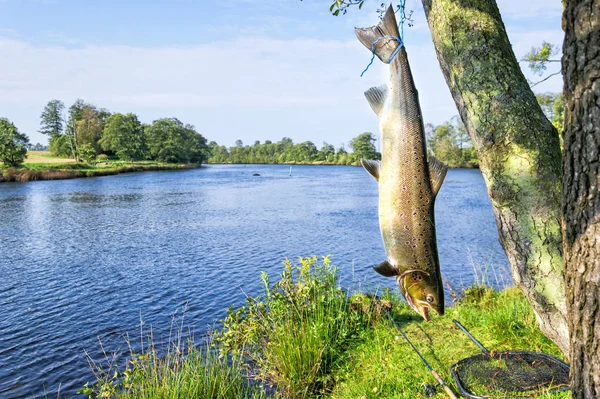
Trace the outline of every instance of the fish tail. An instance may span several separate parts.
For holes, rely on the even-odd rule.
[[[403,46],[401,40],[393,8],[390,4],[383,18],[378,25],[367,28],[355,28],[355,32],[357,37],[362,44],[370,50],[381,60],[386,63],[389,63],[397,51],[398,48]]]

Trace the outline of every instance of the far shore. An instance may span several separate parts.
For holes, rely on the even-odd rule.
[[[76,162],[72,159],[61,158],[53,157],[48,151],[29,151],[25,163],[19,168],[5,167],[0,163],[0,183],[5,182],[24,182],[42,180],[56,180],[113,175],[126,173],[150,171],[191,169],[200,167],[200,164],[163,163],[151,161],[126,162],[120,161],[112,161],[100,162],[92,165],[80,162]]]

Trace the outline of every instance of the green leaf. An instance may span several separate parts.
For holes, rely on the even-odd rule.
[[[333,11],[333,15],[335,16],[338,16],[340,11],[338,8],[334,13]]]
[[[364,1],[361,1],[359,4],[359,11],[361,9],[364,3]]]
[[[329,11],[332,12],[333,10],[333,9],[337,4],[338,3],[334,3],[330,6]]]

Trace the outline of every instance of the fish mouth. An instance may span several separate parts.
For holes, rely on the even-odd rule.
[[[429,306],[427,305],[420,304],[420,308],[416,305],[407,291],[401,289],[401,291],[403,295],[410,307],[411,307],[419,314],[423,317],[426,322],[430,321],[429,310]]]
[[[421,314],[427,323],[430,319],[429,314],[429,307],[425,306],[421,308],[423,310]]]

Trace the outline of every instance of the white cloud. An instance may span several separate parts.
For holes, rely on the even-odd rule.
[[[78,97],[102,107],[121,112],[139,112],[153,119],[166,116],[193,115],[191,120],[183,120],[201,128],[207,124],[230,144],[241,134],[238,128],[229,132],[230,125],[222,120],[222,110],[229,110],[231,120],[242,117],[247,128],[243,138],[249,140],[267,134],[276,139],[284,135],[304,140],[342,142],[365,130],[376,131],[377,123],[363,97],[363,91],[386,80],[386,67],[377,60],[364,77],[360,78],[360,73],[370,58],[369,52],[356,41],[280,40],[265,38],[245,38],[191,47],[172,47],[154,48],[90,45],[79,48],[37,46],[11,39],[0,39],[0,103],[4,112],[12,109],[19,120],[17,124],[30,135],[37,129],[38,116],[46,102],[57,97],[68,105]],[[424,113],[435,121],[455,113],[446,109],[453,106],[432,51],[414,46],[409,53],[421,94]],[[289,115],[296,115],[300,122],[292,122]],[[26,120],[22,115],[25,108],[30,114]],[[323,131],[329,132],[332,138],[323,137]],[[261,115],[262,119],[252,118],[252,114]],[[268,119],[264,117],[266,111],[272,114]],[[440,108],[446,110],[440,118]]]
[[[287,135],[297,141],[312,140],[319,145],[323,140],[338,144],[364,131],[377,132],[377,119],[364,100],[363,91],[387,81],[387,67],[377,60],[363,78],[358,77],[370,59],[369,51],[360,45],[350,32],[345,40],[323,40],[300,38],[292,40],[283,40],[245,33],[236,39],[186,47],[149,47],[76,43],[36,46],[10,35],[0,38],[0,111],[36,141],[44,140],[33,132],[37,131],[39,114],[47,101],[57,98],[69,105],[78,97],[115,112],[136,112],[146,123],[161,117],[174,116],[194,125],[209,138],[229,145],[239,138],[248,141],[269,139],[275,140]],[[425,121],[438,124],[458,113],[442,75],[425,25],[419,1],[409,0],[420,28],[406,28],[408,53],[419,94]],[[522,26],[507,24],[510,39],[518,59],[543,39],[557,44],[563,40],[559,24],[556,29],[530,31]],[[377,22],[374,10],[348,13],[345,25],[369,26]],[[537,91],[560,91],[562,84],[559,76],[537,87]],[[500,0],[502,14],[510,16],[517,11],[508,0]],[[522,12],[532,12],[542,6],[542,1],[535,1]],[[371,2],[371,8],[377,8],[377,2]]]

